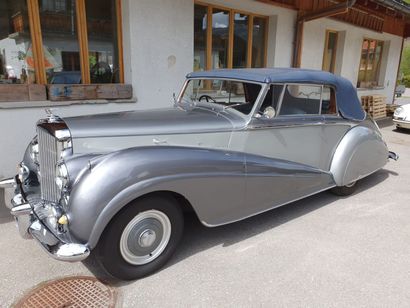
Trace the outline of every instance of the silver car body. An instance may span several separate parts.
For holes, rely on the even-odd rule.
[[[23,233],[33,235],[53,257],[61,260],[76,261],[84,259],[96,245],[102,233],[114,215],[133,200],[151,193],[165,193],[191,207],[205,226],[216,226],[234,222],[336,186],[345,186],[382,168],[387,163],[388,151],[376,123],[362,112],[354,88],[340,78],[320,71],[284,70],[245,70],[204,72],[188,75],[187,80],[215,78],[249,81],[261,85],[261,90],[249,115],[210,103],[199,103],[189,108],[175,108],[96,115],[61,119],[52,115],[38,124],[40,167],[35,165],[28,149],[23,162],[24,170],[38,179],[39,183],[27,181],[25,176],[0,183],[3,187],[14,183],[16,196],[10,205],[12,212],[18,219]],[[335,89],[338,102],[356,96],[351,102],[345,102],[338,115],[322,115],[264,118],[256,115],[271,83],[325,84],[327,79]],[[55,196],[55,188],[51,184],[57,160],[51,155],[41,157],[42,152],[54,147],[56,142],[70,142],[70,147],[61,153],[70,177],[62,199],[44,200],[45,195]],[[55,205],[68,217],[69,224],[56,230],[49,224]],[[186,84],[176,102],[180,102]],[[337,93],[345,90],[352,93]]]

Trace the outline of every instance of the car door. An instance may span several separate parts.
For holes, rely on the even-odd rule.
[[[231,147],[246,153],[246,172],[247,176],[246,203],[256,207],[256,211],[262,211],[300,198],[328,188],[334,184],[329,171],[331,159],[335,148],[347,129],[344,125],[328,125],[324,116],[321,111],[324,95],[324,89],[323,85],[297,84],[281,85],[281,93],[275,100],[275,94],[271,95],[268,93],[262,103],[259,111],[251,120],[246,130],[232,133]],[[278,85],[276,85],[268,91],[277,91]]]

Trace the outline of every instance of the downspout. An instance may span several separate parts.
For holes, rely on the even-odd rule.
[[[348,1],[341,3],[336,4],[313,12],[303,14],[299,12],[298,17],[296,22],[295,43],[293,58],[293,67],[300,67],[301,63],[302,48],[303,42],[304,23],[310,21],[325,17],[329,17],[335,15],[347,13],[349,9],[356,3],[356,0],[348,0]]]

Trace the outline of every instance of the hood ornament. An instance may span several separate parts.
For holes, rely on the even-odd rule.
[[[45,111],[47,115],[47,121],[50,123],[56,123],[61,121],[61,118],[58,116],[53,114],[53,111],[58,110],[55,108],[46,108]]]

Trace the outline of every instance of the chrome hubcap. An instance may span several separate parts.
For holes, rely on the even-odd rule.
[[[149,247],[154,243],[156,238],[156,234],[153,230],[149,229],[147,229],[140,234],[139,241],[139,245],[142,247]]]
[[[141,265],[149,263],[155,259],[164,251],[168,244],[171,234],[171,224],[167,215],[160,211],[154,210],[150,210],[140,213],[131,220],[124,229],[120,241],[120,251],[123,258],[129,263],[135,265]]]

